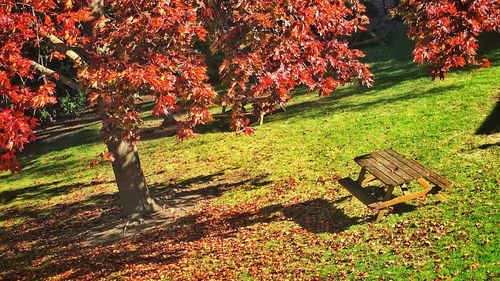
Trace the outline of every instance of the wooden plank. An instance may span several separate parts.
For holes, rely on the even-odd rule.
[[[407,158],[402,155],[391,149],[385,150],[390,154],[407,163],[409,167],[410,167],[415,170],[420,172],[424,176],[429,179],[433,183],[441,187],[447,187],[451,185],[451,181],[439,174],[428,168],[421,163],[415,160]]]
[[[403,179],[408,183],[414,180],[414,177],[404,171],[400,166],[393,163],[381,155],[382,152],[376,152],[372,154],[375,159],[380,163],[390,170],[392,172],[396,174],[401,178]]]
[[[379,154],[383,157],[387,159],[396,165],[401,169],[404,171],[414,179],[412,180],[416,180],[421,177],[422,177],[422,175],[403,162],[399,159],[388,153],[388,151],[380,151]]]
[[[426,169],[422,169],[421,167],[417,166],[407,158],[396,152],[390,149],[389,148],[386,152],[396,158],[403,163],[409,168],[413,170],[419,174],[419,177],[426,177],[429,175],[429,171]]]
[[[392,172],[369,155],[362,158],[355,158],[355,161],[363,167],[365,167],[369,172],[375,176],[385,184],[389,186],[396,186],[405,183],[405,180],[396,174]]]
[[[442,188],[446,188],[450,186],[451,185],[451,181],[450,181],[444,177],[432,171],[431,172],[428,178],[428,180],[436,185]]]
[[[363,167],[361,170],[359,175],[356,181],[357,183],[357,184],[361,185],[364,180],[366,176],[366,168]]]
[[[377,199],[367,192],[358,184],[352,179],[348,177],[340,180],[339,179],[339,184],[349,191],[349,192],[364,204],[368,206],[374,206],[370,208],[374,208],[378,206],[378,204],[373,204],[378,201]]]
[[[427,188],[418,192],[398,197],[394,199],[388,201],[382,202],[375,207],[374,209],[378,210],[382,209],[401,203],[414,199],[419,198],[424,196],[431,191],[431,188]]]
[[[427,182],[425,179],[421,178],[417,180],[423,187],[428,189],[429,188],[433,189],[432,188]],[[437,192],[434,196],[440,201],[443,202],[447,202],[447,199],[439,193],[439,191],[437,191]]]
[[[386,150],[386,152],[395,157],[412,169],[417,172],[421,174],[421,176],[427,178],[428,180],[441,187],[448,187],[451,183],[449,180],[433,171],[423,165],[415,160],[409,159],[405,157],[391,149]]]
[[[388,185],[393,186],[397,185],[397,182],[393,181],[390,177],[387,176],[381,171],[377,168],[372,165],[367,159],[355,159],[356,162],[364,168],[366,169],[374,176],[385,184]]]
[[[422,169],[426,170],[427,174],[426,177],[428,180],[441,187],[447,187],[451,185],[451,183],[449,180],[430,169],[425,166],[417,161],[412,159],[407,159],[416,166],[421,168]]]

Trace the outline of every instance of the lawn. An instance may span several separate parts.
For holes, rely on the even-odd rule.
[[[85,230],[118,220],[120,214],[111,166],[105,162],[90,170],[88,163],[105,148],[98,137],[98,125],[92,125],[52,140],[33,144],[22,154],[23,172],[17,175],[0,173],[0,279],[145,279],[176,280],[183,279],[257,280],[343,279],[422,280],[446,279],[463,280],[491,280],[500,277],[498,226],[499,221],[500,149],[499,121],[482,124],[499,116],[491,115],[500,98],[500,44],[497,36],[485,36],[481,52],[492,61],[493,67],[452,72],[445,81],[431,81],[426,72],[412,63],[411,46],[400,29],[396,32],[390,45],[369,47],[364,50],[376,76],[376,86],[370,89],[355,85],[342,88],[327,98],[299,93],[284,111],[269,115],[254,136],[237,135],[229,130],[225,121],[217,121],[199,129],[200,135],[194,139],[178,143],[175,137],[146,133],[139,147],[143,169],[154,193],[170,205],[189,206],[188,211],[180,212],[175,220],[113,242],[102,244],[91,243],[85,236]],[[391,148],[419,161],[450,179],[455,184],[443,193],[449,201],[441,204],[433,197],[397,206],[381,223],[373,224],[373,214],[338,185],[337,181],[342,175],[355,177],[359,167],[351,160],[356,156],[384,148]],[[162,122],[158,119],[146,118],[145,127],[153,127]]]

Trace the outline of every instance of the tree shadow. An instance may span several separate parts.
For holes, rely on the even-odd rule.
[[[87,128],[83,129],[80,129],[59,135],[56,139],[48,141],[40,141],[28,144],[24,150],[21,155],[25,157],[30,159],[35,158],[38,156],[52,152],[62,151],[69,148],[93,144],[97,143],[101,141],[99,134],[99,130],[95,128]]]
[[[165,267],[172,265],[199,244],[212,239],[232,239],[237,232],[246,227],[266,222],[293,221],[303,229],[313,233],[338,233],[359,222],[361,218],[352,218],[344,214],[342,210],[334,206],[349,198],[344,196],[333,202],[318,198],[287,205],[279,204],[262,207],[254,204],[230,207],[220,207],[202,204],[193,198],[203,197],[207,200],[219,196],[224,192],[233,189],[246,190],[269,184],[265,175],[240,179],[239,181],[223,179],[224,173],[213,173],[178,182],[176,191],[165,196],[170,203],[170,207],[178,207],[197,202],[201,209],[191,209],[171,219],[145,221],[141,231],[119,239],[97,244],[90,241],[93,230],[102,230],[111,227],[122,226],[124,222],[116,194],[103,194],[91,196],[83,200],[69,203],[61,203],[51,207],[33,206],[11,210],[0,217],[1,222],[11,219],[23,219],[22,223],[0,228],[0,246],[2,250],[0,261],[1,272],[0,279],[44,279],[55,277],[66,279],[95,279],[108,278],[110,274],[126,270],[132,266],[146,264]],[[166,187],[160,186],[152,187],[156,195],[165,194]],[[121,235],[121,227],[117,230]]]
[[[222,206],[203,204],[203,200],[207,200],[220,196],[225,192],[236,189],[246,191],[271,184],[266,175],[254,176],[230,176],[221,171],[166,184],[159,184],[151,187],[154,195],[160,197],[169,208],[186,209],[172,218],[147,220],[142,224],[137,225],[129,235],[123,236],[122,228],[124,222],[116,194],[103,194],[91,196],[83,200],[69,203],[63,203],[47,208],[40,206],[28,206],[24,208],[12,210],[1,215],[0,220],[22,219],[23,222],[13,226],[0,228],[0,246],[2,250],[0,265],[3,270],[0,274],[0,279],[44,279],[55,277],[66,279],[97,279],[108,278],[111,274],[124,271],[135,266],[147,265],[164,267],[175,266],[178,260],[209,241],[219,241],[226,239],[236,239],[241,231],[247,231],[255,226],[263,227],[269,224],[293,222],[305,233],[341,233],[355,225],[369,221],[371,217],[351,217],[337,206],[352,197],[344,196],[332,201],[320,198],[278,204],[252,203],[233,206],[226,205]],[[395,206],[395,212],[407,212],[413,210],[413,206]],[[111,237],[95,237],[94,232],[102,233],[111,229],[115,232],[108,233]],[[100,238],[106,239],[95,242]]]
[[[496,104],[493,109],[489,115],[483,122],[480,127],[476,130],[475,134],[478,135],[490,135],[495,134],[500,132],[500,99]]]
[[[89,108],[79,116],[69,119],[65,119],[59,120],[53,123],[48,124],[44,124],[37,128],[35,132],[38,141],[43,141],[48,142],[57,140],[61,137],[98,124],[101,120],[97,111],[95,108]]]
[[[330,114],[331,112],[356,111],[364,111],[370,108],[378,107],[404,101],[408,101],[428,96],[440,94],[450,91],[461,89],[463,85],[457,85],[453,84],[453,85],[442,86],[433,88],[425,92],[421,93],[410,92],[389,98],[380,98],[373,101],[352,103],[340,104],[331,101],[337,99],[334,97],[328,97],[317,100],[294,104],[287,107],[287,112],[282,114],[276,114],[266,122],[277,122],[293,118],[299,115],[303,118],[315,118]],[[310,109],[314,107],[314,111]]]
[[[182,212],[182,210],[188,210],[207,200],[222,196],[226,192],[236,188],[244,190],[256,189],[273,183],[265,178],[269,175],[265,174],[249,178],[242,177],[241,179],[226,179],[224,171],[211,174],[195,177],[178,182],[165,185],[161,184],[149,186],[153,195],[158,201],[162,205],[171,210],[176,209]]]
[[[263,208],[258,215],[266,221],[266,218],[273,218],[276,213],[279,212],[283,214],[285,220],[295,221],[301,228],[313,233],[338,233],[343,231],[354,225],[358,224],[366,218],[359,217],[352,217],[348,216],[340,209],[335,206],[337,204],[349,199],[349,195],[338,199],[333,202],[319,198],[287,206],[279,205],[274,205]],[[260,222],[260,218],[255,221],[251,221],[252,224]]]
[[[26,201],[44,199],[52,198],[58,196],[68,194],[74,191],[95,185],[97,183],[76,183],[72,184],[58,185],[64,182],[61,180],[49,183],[30,186],[24,188],[12,190],[7,190],[0,192],[0,201],[3,205],[11,202],[15,200]],[[99,182],[99,184],[111,183],[115,181],[108,181],[106,182]],[[2,215],[0,215],[0,220],[2,219]]]
[[[61,183],[63,181],[55,181],[53,182],[44,184],[40,184],[27,187],[19,189],[11,190],[5,190],[0,192],[0,201],[2,204],[6,204],[18,198],[29,199],[27,198],[31,199],[37,196],[31,195],[34,193],[39,193],[43,190],[44,190],[48,187]],[[26,196],[29,194],[31,196]]]

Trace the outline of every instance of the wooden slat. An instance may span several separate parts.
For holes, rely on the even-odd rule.
[[[383,165],[393,173],[397,174],[399,177],[405,180],[405,183],[408,183],[415,179],[414,178],[403,170],[400,166],[393,163],[381,155],[381,152],[376,152],[372,154],[373,158]]]
[[[426,169],[422,169],[421,167],[417,166],[414,165],[409,159],[394,151],[394,150],[389,149],[385,151],[390,155],[394,157],[404,164],[409,168],[417,172],[420,176],[421,177],[427,177],[429,173],[430,172]]]
[[[363,158],[355,158],[355,161],[363,167],[364,167],[372,174],[387,185],[390,186],[396,186],[405,183],[405,180],[393,173],[391,171],[371,157],[371,155],[368,155]]]
[[[340,180],[339,179],[339,184],[343,186],[345,188],[354,196],[364,204],[368,206],[373,206],[369,208],[374,208],[378,207],[378,204],[375,204],[378,200],[370,194],[365,190],[351,178],[347,177]]]
[[[429,170],[429,175],[428,173],[427,179],[436,185],[443,188],[445,187],[449,187],[451,184],[451,182],[446,178],[435,172],[431,170]],[[423,164],[421,164],[414,160],[417,164],[421,165]]]
[[[442,187],[442,188],[447,187],[448,187],[452,184],[451,183],[449,180],[435,172],[426,167],[417,161],[415,160],[409,159],[409,161],[413,163],[415,165],[427,170],[428,176],[427,174],[427,179],[436,185]]]
[[[417,192],[402,196],[396,198],[388,201],[382,202],[376,207],[373,209],[377,209],[376,210],[385,208],[401,203],[414,199],[419,198],[424,196],[428,193],[430,192],[431,188],[428,188]]]
[[[385,151],[395,157],[412,169],[416,171],[433,183],[441,187],[448,187],[451,183],[449,180],[433,171],[423,165],[415,160],[409,159],[396,152],[390,149]]]
[[[366,169],[373,175],[385,184],[393,186],[397,185],[397,182],[393,181],[390,177],[386,176],[383,172],[372,166],[368,159],[355,159],[356,162],[364,168]]]
[[[412,180],[416,180],[422,176],[421,174],[414,170],[406,164],[399,159],[395,157],[388,153],[388,151],[380,151],[379,153],[380,155],[396,165],[405,172],[412,177]]]
[[[429,180],[435,184],[441,187],[447,187],[452,184],[449,180],[430,169],[419,162],[415,160],[407,158],[403,157],[405,156],[400,155],[401,158],[405,159],[411,163],[409,167],[416,168],[420,168],[420,169],[425,171],[425,175],[428,179]],[[391,149],[392,154],[393,153],[399,154]]]

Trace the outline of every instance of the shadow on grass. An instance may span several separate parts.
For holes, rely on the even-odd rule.
[[[347,229],[351,226],[359,223],[362,218],[358,217],[354,218],[348,216],[340,209],[335,206],[351,197],[347,196],[338,199],[333,202],[319,198],[306,201],[290,205],[282,205],[282,204],[267,206],[255,213],[244,214],[230,219],[230,225],[238,227],[247,226],[259,223],[268,223],[281,220],[293,221],[299,225],[305,230],[314,233],[338,233]]]
[[[250,178],[241,177],[232,179],[224,177],[225,173],[221,171],[213,174],[200,176],[165,185],[163,184],[151,185],[150,188],[154,197],[158,200],[159,203],[169,209],[189,209],[198,205],[204,201],[222,196],[226,192],[235,189],[249,190],[259,188],[273,183],[265,178],[269,175],[265,174]]]
[[[89,145],[101,142],[98,129],[87,128],[59,136],[56,140],[46,142],[44,141],[35,142],[27,145],[25,150],[23,151],[22,155],[29,159],[34,158],[38,156],[52,152],[62,151],[69,148],[81,146],[85,145]]]
[[[489,115],[477,130],[475,135],[490,135],[495,134],[500,132],[500,100],[499,100]]]
[[[335,97],[328,97],[317,100],[300,103],[289,106],[285,114],[277,114],[270,118],[268,122],[274,122],[281,121],[298,116],[299,115],[303,118],[315,118],[336,112],[351,111],[349,112],[360,111],[364,111],[371,108],[388,105],[399,102],[412,100],[422,98],[426,96],[442,94],[446,92],[460,89],[463,85],[456,85],[452,85],[437,87],[433,88],[426,92],[411,92],[388,98],[380,98],[373,101],[344,104],[338,104],[331,101],[338,98]]]
[[[51,198],[62,195],[66,195],[76,190],[92,186],[97,184],[91,183],[78,183],[63,185],[58,185],[64,181],[56,181],[51,183],[35,185],[27,187],[20,189],[11,190],[7,190],[0,192],[0,201],[3,205],[11,202],[15,200],[26,201],[33,200],[46,199]],[[107,182],[101,182],[98,184],[108,183],[112,183],[112,181]],[[2,217],[0,214],[0,221]]]
[[[359,222],[359,218],[351,218],[335,206],[349,197],[344,197],[332,202],[320,198],[287,205],[279,204],[261,207],[254,204],[238,206],[216,206],[200,204],[204,200],[221,196],[224,192],[235,189],[247,190],[270,184],[265,175],[236,179],[226,177],[222,172],[193,178],[168,185],[152,187],[155,195],[162,197],[169,208],[184,208],[189,209],[174,220],[165,220],[160,223],[146,221],[149,227],[120,240],[116,240],[105,244],[95,244],[88,240],[89,232],[118,226],[118,232],[121,234],[122,216],[117,195],[104,194],[92,196],[80,201],[69,203],[63,203],[47,208],[40,206],[31,206],[20,209],[12,209],[0,215],[1,222],[21,219],[22,223],[0,227],[0,245],[2,252],[0,256],[0,279],[16,278],[21,280],[44,279],[55,277],[66,279],[94,279],[107,278],[110,274],[126,270],[131,267],[145,265],[165,267],[172,266],[181,258],[212,239],[233,239],[240,230],[249,226],[282,221],[293,221],[304,230],[314,233],[326,232],[338,233]],[[193,204],[201,206],[200,210],[191,208]],[[40,188],[33,185],[29,190]]]

